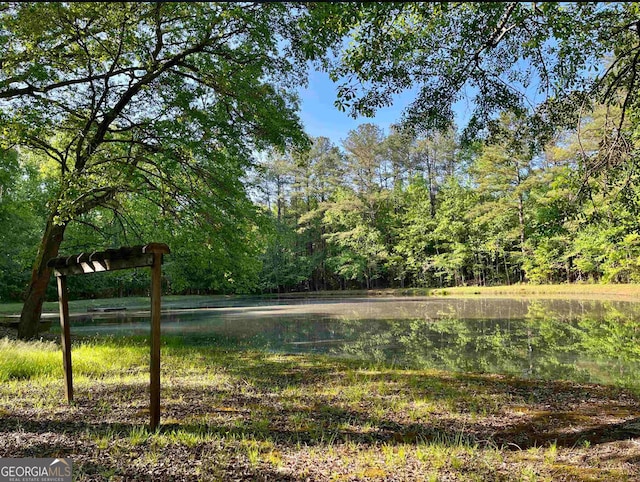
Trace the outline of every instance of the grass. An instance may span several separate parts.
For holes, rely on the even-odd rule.
[[[7,338],[0,340],[0,381],[5,382],[12,380],[30,380],[40,378],[58,378],[62,376],[61,356],[59,348],[54,343],[40,341],[32,342],[10,341]],[[134,345],[132,340],[128,340],[126,344],[113,340],[106,340],[98,344],[90,342],[81,343],[73,348],[73,366],[74,376],[82,378],[89,377],[95,377],[120,376],[131,371],[133,367],[141,365],[147,357],[143,342],[138,341]]]
[[[72,406],[61,404],[63,389],[59,348],[53,343],[0,340],[0,457],[71,457],[74,461],[74,480],[323,480],[526,480],[631,481],[639,478],[640,445],[634,427],[638,421],[638,396],[615,387],[562,382],[531,381],[505,376],[449,373],[433,370],[401,370],[388,366],[316,356],[283,355],[206,346],[183,346],[178,339],[165,339],[162,356],[162,426],[156,431],[148,431],[148,347],[142,338],[74,340],[73,358],[76,400]]]
[[[298,293],[289,293],[278,295],[264,295],[265,297],[318,298],[326,298],[352,296],[450,296],[454,297],[481,296],[534,297],[538,296],[549,297],[577,297],[581,298],[604,297],[608,299],[615,297],[623,299],[640,299],[640,284],[603,284],[583,283],[539,284],[519,284],[495,286],[473,286],[438,288],[393,288],[362,290],[312,292]]]
[[[527,284],[517,284],[509,286],[479,287],[456,287],[430,290],[429,295],[436,296],[526,296],[578,297],[592,299],[596,297],[604,297],[608,299],[618,298],[625,299],[640,299],[640,284],[599,284],[573,283],[571,284],[539,285]]]

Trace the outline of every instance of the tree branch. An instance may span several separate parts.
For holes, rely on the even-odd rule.
[[[102,121],[99,125],[96,132],[92,138],[83,154],[79,156],[76,161],[76,171],[82,171],[88,160],[100,143],[102,143],[110,125],[120,114],[133,98],[145,86],[149,84],[165,72],[169,70],[187,57],[202,50],[210,42],[210,33],[208,33],[202,41],[192,47],[185,50],[164,63],[158,68],[145,74],[139,81],[131,85],[112,109],[107,113]]]
[[[85,84],[93,81],[107,78],[114,75],[118,75],[133,72],[141,69],[134,67],[126,67],[118,70],[112,73],[99,74],[57,82],[44,86],[40,87],[32,85],[25,81],[22,81],[27,84],[27,87],[6,89],[5,91],[0,90],[0,99],[7,99],[16,98],[25,95],[29,95],[37,93],[46,93],[53,90],[79,84]]]

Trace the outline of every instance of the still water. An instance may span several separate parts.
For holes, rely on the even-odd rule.
[[[230,348],[251,348],[287,353],[319,353],[385,363],[408,368],[433,368],[458,371],[511,374],[525,377],[608,383],[640,390],[640,303],[617,301],[429,298],[347,298],[349,299],[221,302],[214,306],[185,309],[169,309],[162,317],[162,334],[181,338],[186,344],[205,345],[223,345]],[[148,313],[128,311],[82,315],[72,318],[72,333],[80,335],[145,335],[149,333]]]

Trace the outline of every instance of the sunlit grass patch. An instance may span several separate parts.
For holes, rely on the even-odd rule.
[[[137,371],[148,370],[148,348],[141,346],[137,346],[118,344],[100,344],[93,342],[81,344],[72,348],[73,368],[75,373],[92,377],[110,375],[119,375],[132,370]]]
[[[163,445],[172,444],[179,445],[191,448],[209,441],[217,440],[220,435],[205,426],[189,426],[191,427],[177,428],[164,433],[154,435],[153,439],[153,443],[157,445]]]
[[[62,376],[62,371],[60,349],[53,342],[31,342],[13,341],[7,338],[0,340],[0,381],[4,382],[13,379],[27,379],[45,376]]]
[[[281,459],[276,451],[274,451],[274,444],[269,440],[258,440],[251,438],[242,438],[240,441],[240,448],[245,454],[251,466],[255,467],[263,460],[269,463],[273,463],[273,461],[280,463]]]
[[[131,446],[135,446],[144,444],[150,437],[150,433],[146,426],[137,426],[130,429],[128,436],[128,441]]]
[[[148,348],[135,342],[125,343],[112,341],[88,341],[72,345],[72,363],[74,376],[80,376],[95,377],[112,375],[117,376],[123,376],[144,370],[148,370]],[[29,342],[10,340],[6,338],[0,341],[0,381],[6,381],[14,379],[36,379],[44,377],[62,377],[62,357],[60,347],[54,343],[41,341]]]
[[[407,456],[407,448],[405,445],[401,445],[391,444],[386,443],[381,446],[381,451],[385,461],[385,466],[391,468],[402,464],[406,462]]]
[[[119,434],[116,430],[111,428],[105,431],[101,430],[93,430],[89,429],[86,431],[86,435],[89,440],[95,443],[96,447],[100,450],[106,450],[119,438]]]

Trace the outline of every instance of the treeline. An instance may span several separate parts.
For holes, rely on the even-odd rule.
[[[583,282],[636,282],[640,280],[640,186],[638,175],[624,149],[612,156],[615,145],[609,145],[606,157],[599,154],[607,133],[618,126],[619,116],[603,107],[581,121],[579,130],[561,132],[542,146],[526,119],[503,113],[484,142],[461,142],[454,131],[417,137],[393,130],[387,134],[374,124],[363,124],[348,134],[339,147],[325,138],[316,138],[309,153],[272,155],[265,162],[257,185],[258,201],[271,216],[275,227],[264,254],[259,289],[268,292],[363,288],[512,284],[522,282],[540,283]],[[606,170],[597,164],[604,158],[608,163]]]
[[[462,142],[454,129],[416,137],[396,129],[386,133],[374,124],[362,124],[337,145],[326,138],[314,138],[309,151],[268,154],[244,183],[251,196],[237,196],[234,207],[188,223],[149,200],[131,195],[81,216],[66,230],[62,255],[154,241],[166,242],[173,248],[164,265],[165,292],[178,294],[243,293],[266,293],[339,289],[576,282],[640,282],[640,185],[629,147],[602,144],[620,118],[602,107],[581,122],[579,130],[563,131],[542,145],[526,119],[504,113],[483,141]],[[48,165],[27,152],[4,151],[0,165],[0,300],[22,300],[47,214],[47,199],[56,182],[48,173]],[[72,297],[92,297],[146,295],[149,286],[147,270],[133,270],[70,279]],[[57,297],[53,279],[48,289],[48,299]]]

